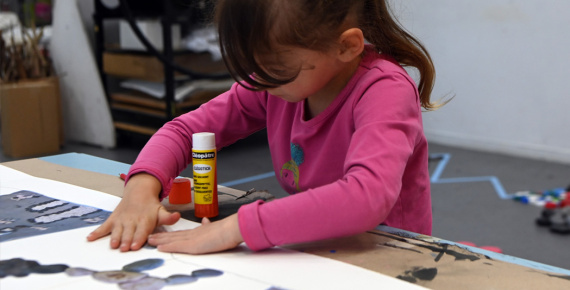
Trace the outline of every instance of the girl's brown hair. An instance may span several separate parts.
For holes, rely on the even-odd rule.
[[[429,102],[435,79],[435,69],[429,54],[422,44],[410,34],[404,30],[391,15],[387,1],[379,0],[218,0],[215,19],[217,23],[222,54],[229,71],[234,78],[243,80],[249,89],[260,90],[279,86],[293,81],[298,74],[300,68],[293,72],[289,71],[280,75],[274,72],[269,72],[261,66],[256,57],[273,53],[276,45],[294,46],[319,51],[326,51],[334,45],[342,32],[350,27],[352,23],[363,31],[364,36],[379,52],[389,55],[404,66],[416,67],[420,76],[418,87],[422,107],[427,110],[434,109],[440,105]],[[348,21],[349,16],[354,16],[354,21]]]

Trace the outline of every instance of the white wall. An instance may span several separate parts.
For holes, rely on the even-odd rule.
[[[436,65],[437,77],[432,99],[455,95],[454,99],[440,110],[424,114],[425,131],[430,142],[554,161],[570,163],[570,94],[568,88],[570,79],[570,1],[564,0],[539,1],[535,0],[483,0],[471,1],[441,0],[435,1],[410,0],[406,1],[394,1],[394,11],[404,26],[421,40],[429,50]]]

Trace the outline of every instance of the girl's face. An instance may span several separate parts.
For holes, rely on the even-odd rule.
[[[307,99],[335,98],[342,88],[337,91],[335,82],[341,73],[343,68],[342,63],[331,53],[319,52],[295,47],[283,49],[275,56],[259,59],[268,73],[273,73],[277,75],[287,75],[288,72],[295,72],[300,68],[298,76],[291,82],[275,88],[265,90],[269,93],[289,102],[298,102]]]

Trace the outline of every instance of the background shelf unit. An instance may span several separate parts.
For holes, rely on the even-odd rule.
[[[172,25],[179,25],[182,36],[189,34],[193,29],[201,28],[208,23],[212,10],[210,1],[186,1],[185,5],[178,1],[143,0],[145,1],[123,0],[115,7],[107,7],[103,0],[95,0],[94,22],[95,42],[95,54],[102,81],[113,118],[113,122],[118,132],[124,131],[147,135],[151,135],[166,122],[201,105],[229,88],[232,82],[222,60],[214,61],[209,52],[197,53],[183,49],[174,49],[172,43]],[[166,65],[152,51],[125,49],[121,49],[120,44],[106,41],[107,22],[117,22],[130,19],[134,21],[151,20],[160,22],[162,37],[162,48],[159,52],[166,61]],[[122,88],[121,83],[127,80],[137,80],[155,82],[162,85],[163,94],[159,98],[135,90]],[[183,99],[176,100],[176,88],[191,81],[199,82],[204,80],[214,80],[218,85],[205,87],[194,90]],[[179,72],[168,62],[184,68],[187,72]]]

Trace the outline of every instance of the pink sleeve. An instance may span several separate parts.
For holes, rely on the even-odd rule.
[[[419,106],[417,92],[409,79],[404,77],[395,79],[384,79],[369,86],[355,105],[353,110],[354,120],[345,120],[355,124],[355,130],[352,136],[334,136],[340,138],[351,138],[349,149],[344,165],[344,176],[335,182],[270,202],[264,203],[259,202],[241,207],[238,213],[240,230],[248,246],[254,250],[258,250],[278,245],[313,241],[356,234],[372,229],[387,219],[393,209],[400,207],[395,204],[401,201],[400,195],[405,175],[413,176],[415,170],[423,183],[427,183],[427,152],[415,152],[418,143],[424,139],[421,122],[421,111]],[[426,168],[415,168],[410,160],[426,158],[417,165],[426,164]],[[314,168],[313,170],[327,170],[324,168]],[[421,192],[421,198],[425,198],[425,192]],[[414,153],[420,154],[418,158],[414,157]]]
[[[141,151],[135,162],[131,167],[126,182],[134,174],[142,172],[148,173],[158,178],[162,185],[161,199],[167,196],[174,178],[192,162],[191,152],[192,148],[192,134],[199,132],[213,132],[216,136],[216,146],[218,150],[265,127],[265,94],[249,91],[235,83],[229,91],[204,104],[195,110],[180,116],[167,123],[155,133]]]

